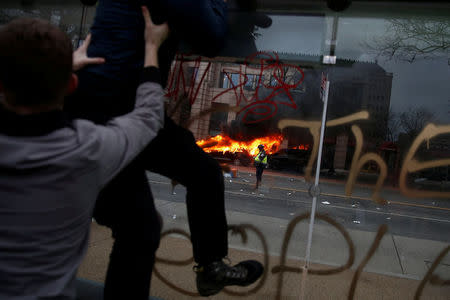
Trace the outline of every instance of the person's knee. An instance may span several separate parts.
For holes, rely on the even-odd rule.
[[[132,233],[115,235],[115,246],[120,248],[120,252],[127,253],[134,253],[137,255],[141,255],[146,253],[151,254],[155,252],[159,248],[160,240],[160,231],[156,230],[152,232],[147,234],[140,234]]]
[[[204,159],[198,161],[196,170],[192,177],[193,180],[188,188],[198,188],[210,190],[218,190],[222,189],[224,179],[222,170],[220,166],[216,160],[212,158],[205,154]]]

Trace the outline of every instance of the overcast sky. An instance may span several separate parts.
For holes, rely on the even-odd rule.
[[[378,64],[388,72],[393,72],[393,78],[391,98],[391,108],[398,113],[411,107],[424,106],[435,113],[441,123],[450,123],[450,64],[448,54],[442,54],[433,59],[419,59],[412,63],[395,60],[378,59]],[[331,18],[316,16],[272,16],[273,23],[270,28],[257,30],[262,35],[255,41],[259,50],[269,50],[317,55],[327,54],[328,48],[326,41],[330,39],[331,33]],[[386,34],[388,20],[373,18],[339,18],[336,53],[338,59],[351,59],[361,61],[375,61],[375,55],[369,52],[364,43]]]

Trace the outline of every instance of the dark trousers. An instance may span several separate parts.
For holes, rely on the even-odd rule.
[[[217,161],[198,147],[191,132],[174,123],[170,118],[166,117],[164,128],[142,153],[139,158],[145,165],[146,169],[166,176],[184,185],[187,189],[186,203],[194,257],[197,263],[204,264],[221,259],[227,255],[228,248],[227,229],[224,200],[224,181],[222,171]]]
[[[256,166],[256,172],[257,184],[259,184],[262,180],[262,175],[265,168],[265,165],[260,164]]]

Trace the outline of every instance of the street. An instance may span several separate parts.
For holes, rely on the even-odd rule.
[[[344,183],[325,182],[320,184],[322,194],[318,200],[317,212],[328,215],[347,228],[373,232],[382,224],[388,224],[390,233],[402,236],[446,242],[450,242],[450,206],[447,199],[410,199],[400,194],[398,190],[384,190],[381,195],[388,201],[388,205],[377,205],[370,197],[372,190],[368,187],[360,187],[356,186],[350,199],[344,195]],[[311,211],[312,198],[308,192],[310,184],[305,182],[303,178],[298,176],[285,176],[275,173],[264,174],[262,187],[257,191],[253,190],[255,179],[253,174],[246,170],[239,172],[237,178],[225,178],[226,188],[225,194],[227,211],[245,212],[251,215],[272,217],[289,220],[295,215]],[[174,195],[170,182],[167,178],[148,172],[154,198],[174,202],[185,202],[185,189],[180,185],[176,186]]]

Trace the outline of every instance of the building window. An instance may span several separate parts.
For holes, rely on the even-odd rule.
[[[213,102],[211,107],[213,111],[210,116],[209,129],[209,135],[214,136],[215,136],[222,133],[222,127],[227,124],[228,118],[228,112],[229,106],[228,104],[220,103],[215,103]]]
[[[246,90],[253,91],[257,89],[257,87],[263,84],[264,77],[259,75],[253,74],[248,74],[244,75],[237,73],[227,73],[223,72],[221,75],[221,88],[229,89],[230,88],[236,87],[240,84],[244,84],[245,79],[246,81],[243,87]],[[260,79],[261,77],[261,81],[260,83]],[[244,76],[246,76],[246,79],[245,78]]]
[[[277,86],[279,85],[278,81],[275,76],[272,75],[270,81],[270,86]]]
[[[249,90],[254,90],[255,88],[255,75],[251,74],[247,74],[246,76],[246,80],[247,80],[244,86],[244,89]]]
[[[189,67],[187,68],[187,72],[186,74],[187,78],[186,78],[188,83],[191,84],[196,82],[197,80],[199,68],[197,67]]]
[[[264,78],[259,75],[251,74],[247,74],[247,81],[244,87],[247,90],[253,91],[257,89],[258,87],[262,85]],[[260,79],[261,77],[261,81],[260,83]]]
[[[239,85],[239,80],[240,74],[238,73],[227,73],[223,72],[222,75],[222,84],[221,88],[229,89],[230,88],[235,87]]]

